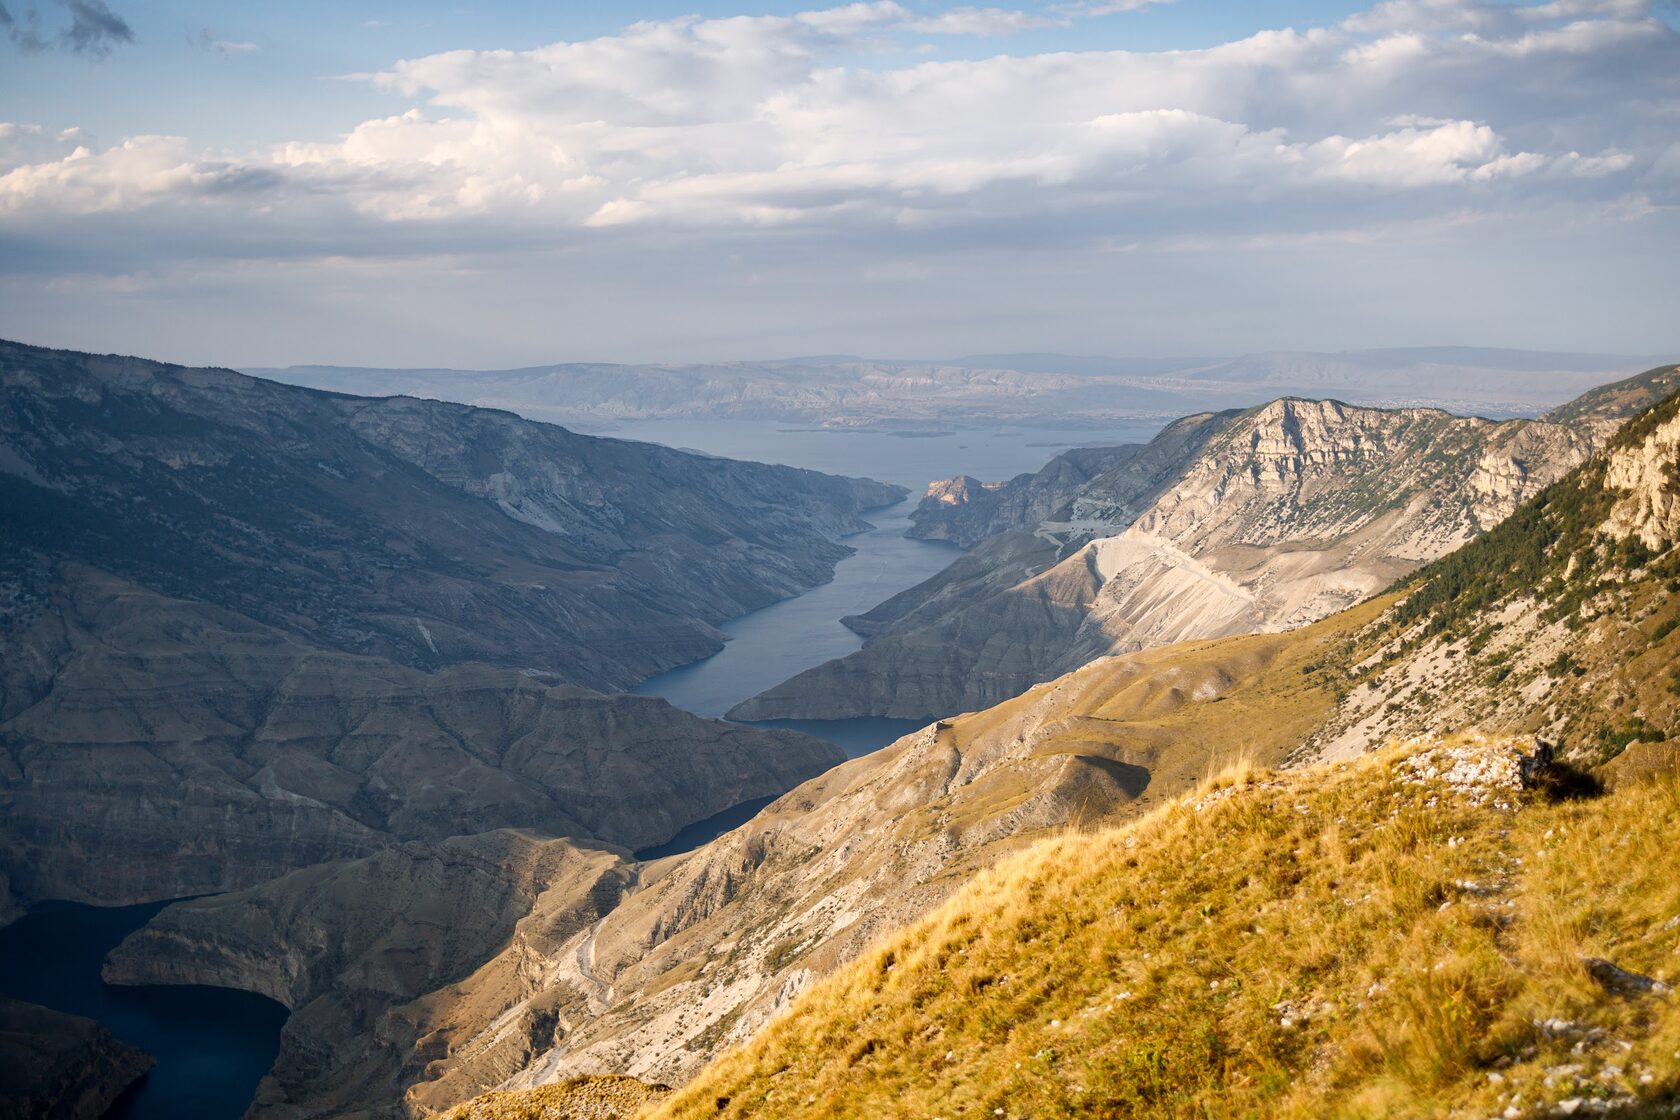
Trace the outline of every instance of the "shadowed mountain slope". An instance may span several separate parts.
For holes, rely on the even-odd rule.
[[[864,527],[860,512],[901,499],[900,487],[679,452],[654,445],[584,436],[503,413],[407,398],[359,398],[302,389],[232,373],[0,343],[0,529],[9,545],[3,563],[14,601],[35,591],[27,556],[66,557],[135,581],[169,596],[213,602],[321,645],[431,668],[467,659],[540,670],[585,687],[622,688],[721,648],[715,624],[822,583],[849,550],[839,538]]]
[[[719,648],[715,623],[828,579],[864,509],[899,499],[898,487],[582,436],[501,413],[418,400],[354,398],[265,382],[239,374],[0,343],[0,829],[0,915],[15,916],[17,901],[59,897],[111,904],[238,889],[316,862],[366,855],[392,844],[517,826],[640,848],[740,802],[777,794],[839,760],[836,749],[807,737],[700,720],[657,700],[600,694]]]

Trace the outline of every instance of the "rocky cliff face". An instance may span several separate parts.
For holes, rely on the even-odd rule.
[[[17,1120],[101,1120],[118,1097],[153,1065],[151,1056],[117,1041],[105,1028],[93,1020],[60,1013],[26,1002],[0,996],[0,1115]]]
[[[956,889],[975,868],[1033,837],[1138,815],[1238,759],[1262,766],[1363,754],[1401,737],[1478,727],[1493,735],[1556,737],[1561,755],[1582,766],[1614,764],[1624,744],[1680,733],[1680,697],[1671,685],[1680,642],[1672,583],[1680,569],[1671,539],[1630,567],[1624,549],[1639,528],[1605,531],[1605,512],[1639,494],[1641,472],[1608,464],[1653,461],[1664,478],[1680,432],[1673,424],[1679,401],[1620,435],[1608,454],[1585,464],[1462,551],[1427,566],[1403,588],[1295,631],[1187,642],[1104,658],[993,708],[941,721],[871,757],[855,760],[789,793],[751,823],[690,854],[643,868],[639,884],[597,928],[560,953],[549,991],[561,1002],[563,1030],[554,1047],[506,1084],[514,1088],[583,1073],[633,1073],[652,1080],[682,1081],[707,1057],[752,1034],[816,980]]]
[[[0,529],[8,543],[0,580],[23,583],[30,554],[72,558],[176,597],[224,606],[316,644],[429,668],[468,660],[543,670],[582,687],[621,688],[721,648],[715,623],[817,585],[848,552],[839,536],[863,528],[860,511],[902,499],[900,487],[682,453],[651,445],[587,437],[505,414],[430,401],[356,398],[280,385],[221,370],[200,370],[0,343]]]
[[[488,665],[459,666],[428,675],[387,661],[315,649],[233,612],[160,596],[103,573],[64,563],[54,595],[30,606],[31,622],[8,633],[0,660],[16,710],[0,721],[0,868],[20,896],[118,904],[243,888],[306,865],[368,853],[395,842],[513,827],[605,840],[632,848],[664,841],[685,825],[743,801],[776,794],[840,760],[833,746],[795,733],[753,729],[699,719],[656,699],[594,693]]]
[[[1116,447],[1075,449],[1057,456],[1040,471],[999,483],[986,483],[965,475],[932,483],[920,505],[911,515],[912,527],[908,535],[921,539],[948,540],[970,549],[996,533],[1034,526],[1053,515],[1064,503],[1090,485],[1093,479],[1123,462],[1129,461],[1142,451],[1140,444]]]
[[[735,718],[835,718],[871,713],[916,718],[983,707],[1100,656],[1178,640],[1298,627],[1358,602],[1505,518],[1519,504],[1586,458],[1617,424],[1594,411],[1566,424],[1527,420],[1496,422],[1425,409],[1371,410],[1330,401],[1281,400],[1244,413],[1191,418],[1092,481],[1032,530],[1047,545],[1022,569],[1023,548],[1000,537],[979,547],[961,571],[948,572],[863,616],[868,642],[860,652],[808,671],[734,709]],[[1012,578],[992,578],[993,562]]]
[[[506,1016],[508,1005],[556,967],[549,959],[572,937],[591,927],[616,903],[630,881],[625,862],[617,852],[512,831],[500,831],[434,843],[408,843],[359,860],[317,865],[250,890],[170,907],[112,952],[103,974],[113,984],[207,984],[261,992],[291,1008],[278,1057],[253,1104],[253,1116],[406,1116],[405,1096],[417,1103],[438,1097],[440,1077],[478,1087],[510,1076],[554,1042],[556,1013],[538,1001]],[[499,952],[517,957],[520,966],[489,977],[481,967]]]
[[[1680,539],[1680,418],[1670,418],[1630,445],[1616,448],[1607,458],[1604,485],[1620,494],[1604,526],[1605,534],[1618,539],[1636,538],[1648,549],[1659,553]]]

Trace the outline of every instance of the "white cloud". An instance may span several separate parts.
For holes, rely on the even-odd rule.
[[[1038,14],[1012,9],[972,7],[956,7],[934,16],[909,21],[905,26],[912,31],[930,34],[994,37],[1003,36],[1034,28],[1064,26],[1071,21],[1069,17]]]
[[[1467,30],[1509,31],[1526,26],[1569,20],[1595,21],[1599,20],[1632,21],[1649,17],[1652,7],[1650,0],[1553,0],[1543,3],[1507,3],[1500,0],[1384,0],[1370,10],[1349,17],[1343,24],[1351,30],[1361,32]]]
[[[793,15],[640,21],[611,36],[526,50],[458,50],[402,61],[365,80],[414,102],[405,112],[366,121],[334,140],[301,139],[258,152],[206,152],[182,137],[138,136],[103,148],[84,135],[0,125],[0,213],[25,224],[34,216],[183,208],[203,220],[342,230],[354,241],[401,241],[419,223],[468,242],[486,232],[603,237],[659,225],[714,231],[810,230],[848,236],[970,229],[987,238],[1058,222],[1063,235],[1110,239],[1133,227],[1174,226],[1182,235],[1306,236],[1391,218],[1394,210],[1452,213],[1498,195],[1498,206],[1602,205],[1642,182],[1661,206],[1675,186],[1669,164],[1680,40],[1638,0],[1563,0],[1525,5],[1485,0],[1389,0],[1334,27],[1268,31],[1206,49],[1150,52],[1090,50],[869,67],[865,49],[882,35],[996,35],[1143,2],[1025,10],[965,6],[921,16],[894,2],[859,3]]]

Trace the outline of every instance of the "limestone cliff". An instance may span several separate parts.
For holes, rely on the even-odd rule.
[[[1220,414],[1170,428],[1151,448],[1092,480],[1032,529],[1045,546],[1034,551],[1005,536],[994,537],[954,567],[855,620],[868,640],[861,651],[807,671],[733,709],[733,718],[839,718],[869,714],[921,718],[984,707],[1100,656],[1184,639],[1294,628],[1358,602],[1504,519],[1519,504],[1584,460],[1615,429],[1618,419],[1676,375],[1665,366],[1568,412],[1568,422],[1464,418],[1431,409],[1369,409],[1328,401],[1285,399],[1239,414]]]
[[[1680,418],[1669,418],[1633,444],[1615,449],[1605,464],[1605,486],[1620,494],[1605,524],[1604,533],[1615,538],[1636,538],[1649,550],[1661,552],[1680,538]]]

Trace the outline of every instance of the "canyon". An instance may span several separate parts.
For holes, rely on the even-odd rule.
[[[720,622],[824,580],[869,511],[902,499],[903,487],[589,437],[465,405],[334,396],[219,372],[11,347],[0,353],[0,473],[8,537],[0,671],[0,868],[10,914],[43,897],[114,903],[205,894],[167,907],[105,960],[113,985],[206,984],[263,993],[292,1011],[252,1117],[429,1116],[477,1096],[604,1074],[682,1085],[886,936],[938,908],[976,874],[1041,839],[1144,818],[1237,756],[1264,767],[1343,761],[1388,738],[1442,734],[1470,723],[1568,738],[1583,765],[1613,764],[1637,729],[1670,721],[1668,630],[1650,639],[1675,534],[1674,419],[1652,407],[1680,384],[1673,365],[1597,390],[1537,420],[1501,421],[1301,399],[1187,415],[1147,443],[1064,451],[1042,469],[998,484],[962,477],[931,487],[910,532],[970,548],[930,580],[846,620],[865,647],[733,708],[729,717],[895,715],[927,723],[880,752],[847,761],[831,744],[796,733],[703,718],[619,689],[716,649]],[[1455,599],[1478,550],[1517,550],[1563,495],[1608,540],[1639,542],[1646,569],[1591,552],[1574,517],[1551,534],[1574,550],[1569,572],[1600,570],[1590,649],[1557,613],[1566,582]],[[692,850],[641,860],[634,855],[727,808],[770,799],[748,822]]]
[[[974,549],[938,576],[847,622],[866,638],[864,649],[801,674],[730,710],[731,718],[840,718],[862,714],[922,719],[988,706],[1102,656],[1185,639],[1291,629],[1352,605],[1497,524],[1528,498],[1587,458],[1623,419],[1680,384],[1671,365],[1594,392],[1553,417],[1498,422],[1422,409],[1382,410],[1287,398],[1254,409],[1189,417],[1170,426],[1147,447],[1095,450],[1060,456],[1041,472],[990,488],[938,483],[915,515],[917,534],[974,543]]]
[[[1234,925],[1219,948],[1196,940],[1202,924],[1224,921],[1225,891],[1254,886],[1261,871],[1231,883],[1203,862],[1215,839],[1172,848],[1154,879],[1137,869],[1155,835],[1231,812],[1272,827],[1304,818],[1327,847],[1320,870],[1334,889],[1405,812],[1423,813],[1394,840],[1430,864],[1450,865],[1469,836],[1505,842],[1510,812],[1536,813],[1525,843],[1550,845],[1578,832],[1589,849],[1649,824],[1652,837],[1672,826],[1672,789],[1680,758],[1667,738],[1680,714],[1675,588],[1680,562],[1673,512],[1678,395],[1629,420],[1606,446],[1475,540],[1371,600],[1290,632],[1189,641],[1103,658],[993,708],[953,717],[791,792],[746,826],[669,865],[658,865],[588,940],[605,991],[588,997],[565,965],[546,995],[571,994],[569,1032],[508,1087],[610,1071],[691,1084],[644,1115],[866,1115],[916,1099],[932,1078],[953,1108],[1042,1099],[1050,1091],[1075,1115],[1110,1097],[1075,1099],[1098,1078],[1104,1094],[1174,1093],[1224,1069],[1189,1059],[1179,1042],[1161,1054],[1190,1063],[1166,1082],[1086,1063],[1111,1036],[1085,1036],[1085,1016],[1108,1013],[1128,1036],[1192,1014],[1208,1030],[1243,984],[1205,1006],[1179,998],[1255,972]],[[1657,968],[1672,939],[1672,878],[1583,849],[1572,863],[1533,858],[1573,907],[1629,906],[1626,919],[1585,937]],[[1563,997],[1555,969],[1580,965],[1490,949],[1538,999],[1563,1001],[1603,1020],[1633,991],[1667,991],[1666,982],[1587,962],[1604,979]],[[1296,930],[1319,915],[1371,915],[1371,959],[1386,979],[1429,967],[1431,955],[1393,949],[1398,913],[1321,895],[1310,910],[1273,910],[1278,902],[1229,904],[1246,933],[1285,913]],[[1633,1100],[1671,1100],[1676,1072],[1663,1047],[1675,1024],[1665,1003],[1627,1010],[1626,1035],[1666,1072],[1634,1083],[1621,1078],[1620,1053],[1587,1041],[1572,1050]],[[1365,977],[1329,1010],[1259,992],[1287,1031],[1353,1022],[1391,981]],[[1549,1049],[1518,1024],[1507,1062],[1540,1101],[1567,1104],[1582,1084],[1532,1055]],[[1498,923],[1430,892],[1414,911],[1477,929],[1576,942],[1521,909]],[[1107,930],[1147,939],[1198,982],[1186,989],[1176,973],[1084,946]],[[1271,954],[1303,958],[1278,984],[1306,984],[1349,963],[1325,944],[1284,940]],[[1468,1099],[1492,1080],[1467,1056],[1467,1070],[1412,1087]],[[1243,839],[1219,865],[1258,855],[1294,885],[1304,840],[1285,858]],[[1085,1001],[1086,968],[1112,985],[1136,1010]],[[1062,924],[1103,886],[1143,896]],[[1007,1058],[1045,1063],[1046,1045],[1080,1064],[1010,1074]],[[1439,889],[1468,901],[1495,891],[1460,873]],[[1301,1092],[1330,1095],[1343,1080],[1321,1084],[1302,1066]],[[1061,970],[1007,989],[1052,958]],[[1071,894],[1053,886],[1067,875],[1083,883]],[[1336,788],[1354,791],[1319,815]],[[1164,997],[1182,1010],[1152,1015]],[[1001,857],[1048,840],[1012,863]],[[1592,801],[1608,785],[1618,799]]]
[[[532,828],[639,849],[730,807],[781,792],[842,758],[834,746],[805,736],[698,719],[659,700],[606,693],[720,648],[719,622],[827,580],[866,510],[903,499],[894,486],[582,436],[501,413],[432,402],[354,398],[283,386],[231,372],[0,344],[0,689],[0,914],[47,897],[110,905],[241,889],[319,862],[368,855],[393,845],[502,828]]]

